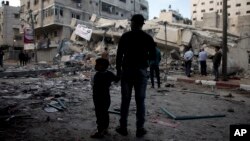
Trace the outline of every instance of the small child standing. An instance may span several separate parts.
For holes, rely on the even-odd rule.
[[[93,79],[93,100],[95,108],[95,112],[97,120],[96,122],[97,124],[97,129],[98,131],[92,135],[91,134],[91,138],[103,138],[105,133],[107,133],[107,129],[109,126],[109,115],[108,110],[111,102],[110,98],[110,94],[109,89],[111,85],[112,82],[115,81],[117,82],[119,80],[112,72],[107,70],[108,66],[109,66],[109,62],[107,59],[99,58],[96,60],[95,70],[97,71],[94,76]]]

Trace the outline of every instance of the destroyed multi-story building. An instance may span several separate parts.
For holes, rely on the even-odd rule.
[[[250,33],[250,0],[239,0],[235,1],[228,1],[227,3],[228,17],[227,23],[228,27],[228,32],[236,35],[240,38],[237,41],[237,47],[240,48],[244,49],[249,55],[248,56],[249,67],[248,67],[250,70],[250,37],[249,39]],[[191,9],[193,25],[197,28],[201,28],[205,30],[208,29],[213,30],[222,31],[223,25],[223,14],[222,16],[223,8],[223,1],[221,0],[209,0],[211,1],[203,0],[192,0],[192,11]]]
[[[10,50],[18,49],[18,47],[22,47],[23,45],[22,37],[20,33],[20,25],[19,27],[20,21],[20,15],[19,13],[20,7],[14,7],[9,5],[9,1],[2,1],[2,5],[0,8],[0,45],[3,46],[8,46]],[[12,56],[4,56],[7,57],[14,57]],[[10,55],[12,55],[11,53]]]
[[[69,38],[73,31],[71,26],[70,26],[72,19],[75,19],[83,21],[87,23],[90,21],[92,14],[96,14],[98,18],[101,17],[111,19],[129,19],[134,13],[138,13],[143,14],[145,18],[148,18],[148,0],[142,0],[138,1],[134,0],[116,0],[118,1],[110,0],[49,0],[21,0],[21,17],[27,21],[23,23],[23,26],[31,26],[25,23],[31,23],[31,16],[32,15],[34,19],[35,37],[37,44],[38,49],[43,47],[44,51],[40,50],[38,53],[38,61],[40,57],[47,56],[47,60],[51,60],[51,56],[55,55],[55,49],[52,47],[57,47],[60,41],[65,38]],[[28,11],[32,10],[32,14],[30,15]],[[48,51],[44,50],[50,50]]]

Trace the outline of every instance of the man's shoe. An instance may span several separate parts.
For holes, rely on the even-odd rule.
[[[101,132],[97,132],[90,136],[91,138],[95,138],[100,139],[104,137],[104,134]]]
[[[147,135],[147,131],[143,128],[139,128],[141,129],[137,129],[136,133],[136,137],[141,138],[139,137],[143,137],[146,133]]]
[[[123,128],[119,126],[119,127],[116,128],[116,132],[120,134],[120,135],[127,136],[128,134],[127,128]]]

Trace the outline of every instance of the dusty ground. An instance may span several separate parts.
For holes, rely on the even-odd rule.
[[[96,140],[89,137],[92,132],[96,129],[94,109],[92,99],[90,81],[81,79],[77,76],[68,76],[64,77],[47,79],[43,78],[28,78],[0,79],[0,110],[1,108],[0,117],[3,117],[9,113],[17,115],[29,115],[31,116],[13,118],[6,121],[6,118],[0,118],[0,139],[4,141],[83,141]],[[119,119],[119,115],[114,114],[110,114],[110,134],[102,140],[113,141],[143,140],[150,141],[192,141],[196,140],[217,141],[229,141],[229,124],[250,123],[250,93],[230,89],[222,90],[216,89],[212,92],[212,88],[193,84],[169,82],[168,83],[174,84],[174,87],[164,87],[160,89],[152,89],[148,85],[146,103],[147,111],[145,128],[148,130],[148,134],[142,139],[135,138],[135,104],[134,99],[131,101],[129,121],[129,134],[126,138],[115,132],[115,128],[118,124]],[[217,118],[198,119],[188,120],[174,120],[169,117],[160,109],[162,107],[179,116],[192,115],[206,115],[225,114],[225,117]],[[67,109],[65,110],[52,113],[48,113],[43,109],[51,100],[52,97],[62,97],[66,102]],[[111,94],[112,102],[110,108],[112,110],[120,107],[120,89],[118,84],[111,87]],[[31,94],[33,95],[27,99],[17,99],[2,97],[9,96],[18,95]],[[191,91],[206,93],[216,93],[216,96],[212,95],[208,95],[186,92]],[[7,113],[3,109],[9,107]],[[230,94],[233,96],[228,96]]]

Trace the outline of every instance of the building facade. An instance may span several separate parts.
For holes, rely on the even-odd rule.
[[[20,7],[15,7],[9,6],[9,2],[7,1],[2,1],[2,5],[0,8],[0,45],[6,45],[14,48],[17,47],[22,47],[23,45],[22,37],[20,33],[20,17],[19,10],[20,12]]]
[[[192,12],[191,15],[192,15],[191,17],[193,22],[198,21],[202,21],[204,17],[203,16],[204,13],[209,13],[216,12],[220,15],[222,15],[223,10],[223,0],[192,0],[191,5]],[[227,4],[228,12],[228,17],[231,18],[239,16],[250,15],[250,0],[228,0]]]
[[[73,32],[70,26],[71,22],[73,18],[83,21],[87,23],[90,21],[92,14],[96,14],[99,18],[100,17],[111,19],[130,19],[134,13],[139,13],[143,14],[146,19],[148,19],[148,0],[21,0],[21,18],[27,23],[31,23],[31,17],[29,14],[29,10],[32,10],[32,14],[34,17],[34,23],[36,39],[38,43],[38,47],[43,48],[44,44],[42,42],[46,40],[46,39],[50,39],[49,47],[57,46],[60,40],[66,38],[70,38],[71,33]],[[28,26],[24,24],[21,26]]]
[[[183,23],[184,19],[183,17],[178,11],[170,9],[168,11],[164,9],[165,10],[161,10],[159,17],[159,19],[166,20],[167,22],[174,23]]]

